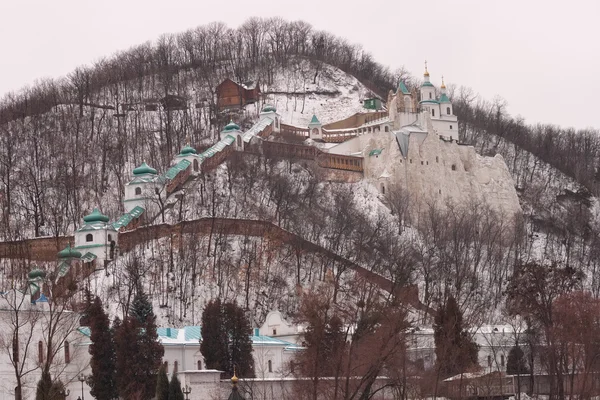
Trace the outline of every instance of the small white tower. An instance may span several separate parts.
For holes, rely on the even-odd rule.
[[[162,183],[160,180],[156,170],[143,162],[142,164],[133,170],[133,179],[125,185],[125,189],[124,208],[127,213],[137,206],[147,209],[148,205],[155,194],[157,188],[159,191],[162,187]]]
[[[118,242],[118,236],[117,232],[109,221],[108,216],[104,215],[96,208],[91,213],[83,218],[84,224],[75,233],[75,250],[85,255],[89,252],[100,261],[114,259],[115,252]]]
[[[198,155],[196,149],[192,147],[188,144],[186,144],[175,158],[175,163],[177,163],[184,159],[188,161],[192,164],[193,171],[198,172],[203,159],[202,156]]]
[[[243,150],[242,132],[239,125],[238,125],[231,120],[229,124],[226,125],[220,134],[221,139],[222,139],[228,136],[231,136],[235,138],[235,150]]]
[[[442,76],[442,84],[440,88],[441,94],[439,100],[439,104],[440,114],[438,118],[432,118],[433,127],[438,134],[438,135],[458,141],[459,137],[458,132],[458,119],[453,113],[453,107],[451,102],[446,93],[446,87]]]
[[[265,105],[261,111],[260,114],[260,119],[261,121],[266,118],[269,118],[273,120],[273,132],[278,133],[280,132],[280,127],[281,117],[277,112],[275,107],[271,105]]]
[[[322,125],[314,113],[313,116],[309,124],[308,123],[309,133],[309,137],[312,139],[322,139]]]

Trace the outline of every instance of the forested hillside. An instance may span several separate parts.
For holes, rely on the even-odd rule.
[[[317,31],[304,22],[253,18],[235,30],[218,22],[146,43],[72,72],[67,77],[44,81],[4,97],[0,105],[0,236],[4,241],[44,235],[57,236],[71,233],[86,212],[98,205],[113,219],[122,212],[123,188],[134,166],[144,161],[163,172],[186,142],[206,148],[231,117],[247,128],[256,117],[256,106],[236,113],[217,113],[214,89],[224,78],[260,82],[268,99],[277,102],[282,114],[304,121],[320,110],[332,117],[356,111],[360,97],[370,91],[384,97],[403,78],[411,88],[420,82],[402,70],[393,72],[374,61],[366,51],[326,32]],[[516,222],[494,214],[483,205],[467,204],[464,209],[445,210],[434,205],[418,220],[410,220],[403,192],[391,189],[384,197],[365,184],[330,184],[322,181],[317,171],[301,163],[236,157],[188,187],[177,207],[168,210],[166,224],[201,217],[255,218],[267,220],[399,284],[419,284],[423,303],[433,306],[451,294],[479,317],[503,304],[503,294],[515,264],[531,261],[551,261],[586,273],[585,286],[597,294],[598,238],[596,169],[600,159],[600,138],[596,130],[577,131],[550,126],[529,126],[507,114],[502,101],[487,102],[472,90],[456,86],[449,89],[460,123],[461,142],[474,145],[480,154],[503,154],[519,192],[525,219]],[[173,305],[168,318],[187,318],[187,311],[201,305],[188,296],[200,280],[211,296],[237,296],[239,303],[260,308],[260,314],[276,306],[292,314],[296,306],[293,293],[330,273],[340,289],[351,277],[347,270],[327,259],[307,260],[294,248],[273,249],[273,258],[267,258],[255,240],[215,236],[193,245],[191,251],[206,255],[200,268],[183,247],[157,241],[128,255],[116,265],[115,273],[130,273],[122,266],[144,264],[145,278],[156,276],[148,291],[163,304]],[[172,95],[185,100],[186,107],[172,108],[167,104]],[[275,259],[276,269],[267,269]]]

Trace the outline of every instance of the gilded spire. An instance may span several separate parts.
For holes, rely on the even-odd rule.
[[[238,378],[236,374],[236,368],[234,365],[234,374],[231,379],[233,385],[236,385],[239,379]]]
[[[442,81],[441,88],[444,89],[446,88],[444,81],[444,78],[442,74]]]
[[[429,77],[429,74],[427,66],[427,60],[425,60],[425,70],[424,75],[425,77]]]

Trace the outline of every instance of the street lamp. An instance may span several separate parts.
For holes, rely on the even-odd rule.
[[[81,382],[81,400],[84,400],[84,385],[83,385],[86,379],[85,375],[82,372],[77,379]]]
[[[64,399],[66,399],[67,395],[68,397],[70,393],[70,390],[62,388],[59,392],[58,394]]]
[[[183,392],[184,395],[185,393],[186,399],[186,400],[190,400],[189,399],[188,395],[190,394],[192,390],[190,389],[192,388],[187,385],[186,385],[182,392]]]

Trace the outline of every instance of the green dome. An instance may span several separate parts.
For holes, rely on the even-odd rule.
[[[442,93],[439,100],[440,103],[450,103],[450,101],[449,99],[445,93]]]
[[[193,154],[197,154],[197,151],[192,147],[188,145],[187,145],[181,150],[180,155],[184,156]]]
[[[70,247],[70,243],[66,248],[58,252],[57,256],[59,259],[72,258],[81,258],[81,253],[78,251]]]
[[[225,126],[223,130],[224,132],[228,132],[236,130],[240,130],[240,129],[239,125],[235,124],[233,121],[229,121],[231,122]]]
[[[274,106],[270,105],[265,105],[262,110],[262,112],[276,112],[276,108]]]
[[[32,280],[40,278],[44,278],[46,275],[45,271],[44,271],[40,269],[35,269],[31,271],[30,271],[28,275],[28,277],[31,281]]]
[[[109,220],[108,216],[104,215],[96,208],[94,208],[94,210],[88,215],[83,218],[84,222],[90,223],[97,222],[108,222]]]
[[[137,176],[140,175],[148,174],[157,175],[157,170],[149,166],[144,162],[142,164],[133,170],[133,175]]]

